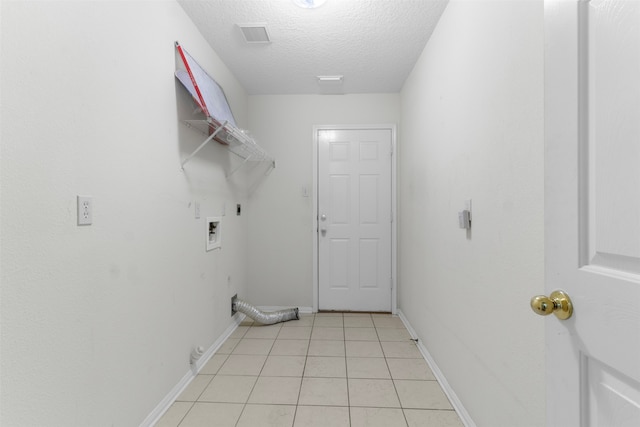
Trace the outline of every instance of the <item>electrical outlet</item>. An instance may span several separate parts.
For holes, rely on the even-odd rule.
[[[92,223],[93,210],[92,203],[92,198],[89,196],[83,196],[77,195],[77,225],[91,225]]]
[[[194,211],[195,219],[200,219],[200,203],[199,201],[195,201],[194,204]]]

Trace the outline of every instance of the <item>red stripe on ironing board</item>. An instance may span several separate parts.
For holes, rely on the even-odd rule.
[[[176,43],[176,47],[182,59],[193,85],[196,92],[200,101],[200,103],[204,110],[206,117],[210,117],[210,115],[203,97],[201,92],[192,72],[188,62],[181,47],[177,41]]]

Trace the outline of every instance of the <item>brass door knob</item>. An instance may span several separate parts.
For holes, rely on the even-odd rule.
[[[533,311],[537,314],[544,316],[554,313],[558,319],[563,320],[570,318],[573,312],[573,305],[569,296],[564,292],[560,290],[556,290],[551,293],[549,297],[543,295],[539,295],[532,298],[530,304]]]

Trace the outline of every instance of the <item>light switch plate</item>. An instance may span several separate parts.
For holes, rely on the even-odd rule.
[[[195,219],[200,219],[201,206],[199,201],[195,201],[194,204],[194,213]]]

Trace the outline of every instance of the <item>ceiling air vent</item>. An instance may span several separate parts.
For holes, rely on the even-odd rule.
[[[343,83],[344,78],[343,75],[326,75],[324,76],[316,76],[318,85],[320,90],[320,94],[344,94]]]
[[[238,26],[241,30],[246,42],[249,43],[269,43],[271,42],[267,28],[266,23],[254,23],[250,24],[238,24]]]

